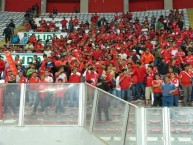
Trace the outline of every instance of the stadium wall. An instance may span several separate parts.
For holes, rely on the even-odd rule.
[[[91,13],[100,12],[123,12],[124,10],[124,0],[88,0],[88,12],[93,12]],[[142,11],[149,10],[164,9],[164,1],[167,2],[167,0],[127,0],[129,1],[128,3],[129,11]],[[75,6],[79,11],[80,9],[80,1],[82,0],[47,0],[47,4],[46,9],[47,7],[47,12],[51,12],[54,7],[58,8],[58,12],[74,12],[74,10]],[[24,12],[34,4],[37,3],[41,9],[41,0],[19,0],[19,2],[15,2],[14,0],[6,0],[5,3],[5,11],[13,11]],[[178,0],[171,0],[171,5],[173,1],[173,7],[174,9],[187,8],[193,8],[193,4],[192,0],[184,0],[186,1]]]
[[[123,0],[112,0],[114,1],[110,0],[89,0],[89,10],[87,10],[91,13],[100,12],[123,12]]]
[[[41,5],[41,0],[17,0],[19,1],[11,0],[6,0],[5,3],[5,9],[6,11],[21,12],[25,12],[27,9],[33,7],[31,6],[37,3],[40,9]]]
[[[181,0],[173,0],[173,7],[174,9],[187,8],[193,8],[193,0],[183,0],[185,1]]]
[[[131,12],[136,11],[140,11],[153,10],[160,9],[164,9],[164,0],[130,0],[129,3],[129,9]]]
[[[79,11],[80,9],[80,0],[47,0],[47,12],[52,12],[53,8],[57,8],[58,12],[64,12],[73,13],[76,7]]]

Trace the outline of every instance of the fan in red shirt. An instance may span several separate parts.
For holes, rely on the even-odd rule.
[[[32,34],[29,38],[29,42],[30,42],[34,45],[37,41],[37,39],[35,35],[36,34]]]
[[[154,97],[153,106],[155,107],[160,106],[161,108],[162,104],[162,84],[164,83],[163,80],[162,81],[159,74],[155,74],[155,78],[152,82],[153,91],[154,93]]]
[[[79,21],[76,15],[74,18],[74,24],[76,27],[79,23]]]
[[[22,71],[21,70],[16,78],[16,82],[21,83],[27,83],[27,78],[25,77],[24,76]]]
[[[127,101],[131,101],[130,90],[130,89],[132,82],[130,75],[128,73],[127,69],[123,68],[125,69],[122,69],[122,72],[119,77],[120,77],[119,79],[119,83],[121,90],[121,98]]]
[[[38,40],[35,45],[34,48],[36,51],[36,53],[42,53],[43,51],[43,46],[40,40]]]
[[[147,69],[146,82],[145,95],[146,103],[145,101],[146,105],[149,103],[151,96],[153,92],[152,87],[152,82],[154,79],[154,75],[153,68],[150,64]]]
[[[64,16],[62,22],[61,20],[62,28],[62,29],[66,28],[68,22]]]
[[[91,21],[92,23],[96,23],[98,21],[99,17],[95,12],[95,15],[92,16]]]
[[[102,56],[103,56],[101,50],[100,52],[99,46],[96,46],[96,47],[93,53],[92,54],[93,57],[97,60],[99,60],[99,57]]]
[[[137,78],[138,82],[137,83],[137,90],[140,90],[140,88],[142,92],[138,91],[137,92],[137,99],[141,99],[143,94],[144,97],[145,95],[145,83],[144,85],[145,82],[146,70],[145,66],[142,65],[140,61],[137,61],[136,64],[136,72],[138,80]]]
[[[46,24],[46,22],[43,18],[42,16],[40,22],[39,20],[40,26],[42,26]]]
[[[167,45],[166,49],[161,51],[162,58],[164,58],[166,62],[171,60],[172,56],[171,53],[169,45],[168,47]]]
[[[189,64],[185,64],[187,65],[184,65],[185,70],[180,72],[179,78],[180,84],[182,87],[184,93],[183,104],[185,106],[186,106],[188,101],[188,105],[191,105],[191,100],[192,84],[192,77],[189,71]]]
[[[74,67],[71,74],[69,78],[69,83],[80,83],[81,81],[81,74],[79,73],[77,68],[75,67]]]
[[[98,79],[98,75],[95,71],[93,67],[91,67],[90,70],[87,71],[86,78],[86,82],[92,85],[96,86]]]
[[[39,84],[40,80],[37,76],[38,76],[37,72],[33,72],[33,73],[28,81],[30,83],[29,86],[30,84],[29,88],[30,86],[29,95],[29,102],[31,106],[34,105],[35,105],[37,98],[37,91],[39,87],[38,82]]]
[[[193,65],[193,56],[191,51],[189,49],[188,54],[185,58],[184,61],[189,64]]]

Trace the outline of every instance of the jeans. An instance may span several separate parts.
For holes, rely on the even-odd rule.
[[[63,113],[64,111],[63,107],[64,99],[65,98],[59,97],[57,98],[56,99],[56,111],[54,112],[59,113]]]
[[[132,84],[131,88],[133,99],[133,100],[137,100],[136,94],[137,96],[137,92],[136,88],[137,88],[136,84]]]
[[[13,92],[9,92],[4,98],[4,112],[5,114],[9,112],[6,111],[8,111],[8,107],[11,106],[11,108],[14,114],[18,113],[17,112],[16,107],[16,94]]]
[[[115,88],[110,88],[109,91],[109,93],[115,96],[116,96],[116,92]]]
[[[136,90],[137,98],[138,99],[142,99],[141,95],[142,97],[142,94],[145,98],[145,84],[142,82],[138,82],[136,88],[137,92]],[[140,90],[141,88],[141,92]]]
[[[162,102],[162,106],[165,107],[172,107],[174,104],[174,96],[173,95],[169,96],[170,95],[166,96],[163,96]]]
[[[116,89],[115,92],[116,90],[116,96],[119,98],[121,98],[121,90]]]
[[[78,102],[79,104],[79,85],[74,84],[72,87],[70,97],[70,105],[71,107],[78,106],[79,106]]]
[[[179,96],[178,95],[174,95],[174,106],[178,107]]]
[[[32,105],[34,105],[36,101],[37,95],[37,91],[35,90],[30,90],[29,95],[29,103]]]
[[[38,93],[36,100],[33,111],[33,113],[36,113],[39,105],[39,103],[41,107],[40,112],[44,112],[44,110],[47,115],[48,111],[48,108],[47,108],[49,105],[49,97],[45,97],[44,99],[41,99],[39,94]]]
[[[128,89],[122,89],[121,92],[121,97],[123,100],[130,101],[130,88],[126,88]]]

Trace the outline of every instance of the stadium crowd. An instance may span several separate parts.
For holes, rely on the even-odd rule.
[[[171,10],[168,16],[161,16],[157,18],[153,16],[150,20],[146,16],[144,21],[140,23],[139,18],[133,18],[132,13],[123,13],[115,14],[112,21],[108,22],[105,17],[101,18],[96,14],[91,18],[91,22],[80,22],[76,16],[68,21],[64,18],[60,23],[62,24],[62,30],[58,29],[53,22],[48,22],[41,18],[39,28],[33,19],[28,13],[25,17],[25,25],[26,31],[45,32],[55,32],[60,31],[68,33],[66,37],[53,35],[51,42],[47,41],[44,43],[33,34],[29,37],[26,35],[14,44],[23,44],[19,48],[18,52],[34,53],[34,60],[30,63],[28,67],[23,66],[19,55],[14,59],[19,73],[14,77],[9,66],[3,59],[0,59],[0,70],[2,79],[7,83],[75,83],[86,82],[98,87],[118,97],[128,101],[139,100],[145,100],[146,105],[151,103],[152,93],[154,97],[153,106],[178,106],[179,94],[179,90],[183,90],[183,106],[191,105],[192,95],[193,59],[193,32],[192,28],[185,29],[183,21],[183,12],[176,10]],[[4,46],[0,52],[15,49]],[[38,53],[43,53],[43,60],[39,62]],[[14,35],[12,39],[18,36]],[[79,26],[76,30],[75,26]]]

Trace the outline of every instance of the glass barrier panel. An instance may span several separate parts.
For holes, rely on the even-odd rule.
[[[170,129],[171,145],[189,145],[193,144],[193,108],[185,108],[179,107],[181,108],[170,108]]]
[[[121,101],[121,100],[116,99],[107,93],[100,90],[98,92],[98,101],[96,110],[97,109],[95,118],[94,122],[93,133],[100,137],[102,139],[106,142],[111,145],[116,145],[121,143],[121,136],[122,136],[125,116],[126,106],[127,105],[126,103]]]
[[[20,98],[21,88],[21,84],[12,83],[9,83],[5,84],[0,84],[0,125],[18,125],[19,118],[19,114]]]
[[[146,122],[145,127],[146,125],[146,137],[147,145],[162,145],[164,144],[163,139],[163,113],[162,108],[145,108],[145,112]]]
[[[25,126],[26,125],[78,125],[79,100],[79,92],[80,84],[49,84],[43,83],[45,84],[27,84],[26,87],[25,108],[24,121]]]
[[[137,108],[133,106],[129,105],[129,109],[130,109],[129,111],[128,122],[126,136],[126,138],[125,145],[137,145],[137,137],[136,128],[137,126],[136,121],[137,123],[136,118],[136,113],[137,109],[136,111]]]
[[[85,128],[89,129],[91,121],[91,116],[93,109],[93,104],[95,93],[96,88],[90,85],[86,84],[85,89],[86,89],[85,92],[85,100],[86,102],[84,107],[87,109],[85,109],[86,113],[85,113],[86,115],[85,120],[86,118]]]

